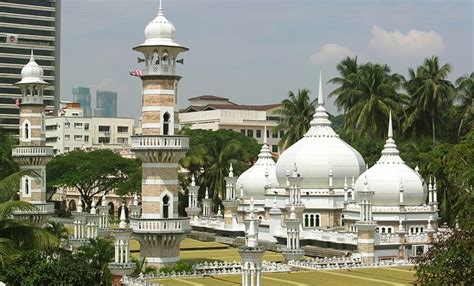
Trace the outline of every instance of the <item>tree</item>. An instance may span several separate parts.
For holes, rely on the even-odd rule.
[[[354,95],[353,91],[357,90],[357,76],[359,69],[357,61],[357,57],[352,58],[348,57],[343,60],[337,65],[337,69],[341,77],[334,77],[328,82],[339,86],[328,95],[331,97],[336,97],[335,104],[338,108],[339,111],[343,110],[345,114],[350,108],[354,105],[356,96]]]
[[[82,198],[86,204],[89,210],[94,196],[101,196],[97,204],[99,204],[103,197],[113,190],[120,195],[126,194],[132,190],[130,186],[136,186],[138,180],[141,185],[141,172],[136,169],[140,167],[137,161],[124,158],[112,151],[99,149],[89,152],[78,150],[72,151],[65,154],[54,157],[47,165],[47,181],[49,187],[73,187],[80,193]]]
[[[68,238],[68,231],[66,227],[63,224],[51,221],[47,224],[46,229],[47,230],[59,240]]]
[[[15,210],[24,211],[37,211],[36,207],[26,202],[18,201],[10,201],[0,204],[0,262],[3,262],[11,255],[19,254],[20,251],[36,249],[45,249],[57,245],[58,241],[55,237],[46,230],[31,223],[31,222],[23,220],[13,219],[13,213]]]
[[[131,261],[136,264],[136,268],[134,270],[131,275],[132,277],[136,277],[142,273],[145,275],[148,274],[155,274],[159,271],[155,268],[150,266],[149,267],[146,258],[146,257],[144,257],[141,259],[132,258]]]
[[[108,268],[108,264],[113,261],[114,257],[114,248],[111,240],[99,239],[90,239],[89,243],[79,248],[78,257],[82,258],[85,261],[89,261],[89,263],[92,267],[95,270],[87,275],[94,277],[94,282],[98,283],[95,285],[109,285],[112,278],[112,274]]]
[[[312,100],[309,98],[310,91],[306,89],[298,90],[296,95],[291,91],[289,91],[288,97],[282,101],[282,108],[275,111],[276,114],[280,114],[283,118],[282,122],[275,128],[276,131],[285,130],[285,134],[280,140],[279,145],[285,149],[295,143],[304,136],[305,133],[309,130],[311,121],[315,111],[315,105],[316,99]]]
[[[407,96],[398,91],[401,87],[402,77],[397,74],[390,74],[390,68],[386,65],[373,64],[369,62],[359,67],[356,76],[353,76],[354,83],[346,93],[351,95],[351,105],[346,112],[345,120],[347,129],[354,127],[358,130],[360,134],[368,134],[369,137],[377,139],[384,139],[386,136],[389,112],[392,111],[393,114],[398,115],[402,113],[403,109],[403,105],[407,100]],[[398,116],[394,116],[395,124]]]
[[[457,79],[456,82],[457,98],[459,105],[457,109],[460,114],[460,120],[458,130],[458,135],[460,136],[465,134],[474,127],[474,104],[473,100],[474,96],[474,71],[469,76],[465,75]]]
[[[4,129],[0,128],[0,180],[18,171],[18,167],[11,157],[12,151],[13,146],[15,145],[16,141],[12,136],[6,133]]]
[[[440,118],[442,113],[446,111],[452,102],[454,91],[453,85],[446,79],[452,68],[449,64],[439,65],[438,57],[434,56],[430,58],[426,58],[421,66],[416,69],[416,72],[410,68],[409,73],[409,80],[404,84],[411,97],[411,103],[407,110],[408,116],[404,123],[403,129],[405,133],[418,125],[417,129],[421,129],[419,123],[425,121],[429,120],[431,127],[431,134],[434,143],[436,140],[436,123]]]

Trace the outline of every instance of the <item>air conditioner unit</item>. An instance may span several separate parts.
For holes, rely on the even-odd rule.
[[[427,246],[423,245],[412,245],[412,256],[416,257],[421,256],[427,251]]]

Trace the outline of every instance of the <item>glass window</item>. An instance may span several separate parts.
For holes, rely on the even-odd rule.
[[[84,123],[84,130],[89,130],[89,123]]]
[[[99,131],[102,132],[110,132],[110,126],[107,126],[99,125]]]
[[[84,137],[84,142],[89,142],[89,137],[90,136],[86,135]]]
[[[240,131],[242,134],[246,134],[246,130],[245,129],[241,129]]]
[[[253,130],[249,129],[248,131],[247,129],[247,136],[249,137],[253,137]]]
[[[128,144],[128,138],[117,138],[117,143],[120,144]]]
[[[70,140],[70,135],[65,135],[65,140]]]
[[[65,128],[70,128],[70,122],[65,122]]]
[[[74,128],[82,128],[83,124],[81,123],[74,123]]]
[[[283,138],[284,137],[285,131],[284,130],[280,130],[279,133],[280,138]]]
[[[118,126],[117,128],[117,132],[121,133],[125,133],[128,132],[128,126]]]
[[[261,138],[261,137],[262,133],[261,135],[262,131],[258,129],[257,131],[256,129],[256,138]]]
[[[74,140],[77,141],[82,141],[83,136],[81,135],[74,135]]]
[[[278,138],[278,133],[276,132],[272,132],[272,138]]]
[[[98,143],[103,143],[107,144],[110,143],[110,137],[99,137],[98,139]]]
[[[272,145],[272,152],[277,153],[278,151],[278,145]]]

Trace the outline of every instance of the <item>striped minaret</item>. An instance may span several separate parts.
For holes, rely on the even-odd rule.
[[[189,218],[178,218],[178,163],[188,149],[188,138],[176,135],[178,123],[176,110],[177,96],[177,86],[181,77],[176,74],[176,65],[183,62],[177,59],[179,54],[189,49],[175,42],[175,27],[165,18],[160,1],[160,6],[157,17],[148,24],[145,30],[145,42],[133,49],[143,54],[139,61],[145,64],[144,70],[134,74],[141,76],[143,89],[142,106],[142,135],[133,137],[132,142],[132,149],[142,162],[142,212],[140,217],[131,218],[131,225],[135,237],[140,241],[140,257],[147,257],[148,262],[157,266],[169,265],[179,261],[179,243],[190,230]]]
[[[14,84],[21,89],[21,103],[19,103],[20,112],[19,133],[19,145],[14,147],[12,151],[12,156],[16,162],[20,165],[20,170],[25,172],[20,181],[20,200],[32,203],[37,207],[37,211],[26,213],[18,213],[14,214],[23,218],[27,218],[39,223],[44,222],[48,215],[54,212],[54,208],[52,204],[46,204],[46,164],[53,156],[53,148],[45,145],[45,106],[43,102],[43,90],[49,86],[43,79],[43,70],[35,61],[32,50],[30,61],[25,65],[21,71],[22,80]]]

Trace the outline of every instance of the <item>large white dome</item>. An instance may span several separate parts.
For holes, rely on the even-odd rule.
[[[389,137],[386,142],[382,155],[375,165],[370,168],[359,177],[355,183],[356,199],[358,192],[363,191],[365,179],[367,181],[368,189],[374,193],[372,200],[373,205],[382,206],[390,206],[399,205],[400,199],[400,188],[403,187],[404,205],[421,205],[425,202],[426,194],[426,189],[419,174],[404,163],[399,154],[396,144],[392,137],[393,132],[392,129],[391,117],[390,115],[389,126]]]
[[[43,84],[47,84],[43,79],[43,77],[44,73],[42,68],[37,64],[34,58],[33,51],[31,51],[31,57],[29,62],[22,68],[21,73],[22,78],[20,82],[17,83],[32,83]]]
[[[250,168],[240,175],[236,183],[236,188],[243,188],[243,195],[248,198],[252,197],[258,199],[264,198],[265,186],[269,185],[273,187],[278,186],[278,183],[275,172],[275,163],[273,160],[272,155],[266,142],[266,139],[258,156],[258,159],[254,165]],[[263,133],[266,134],[266,131]]]
[[[310,128],[304,137],[284,151],[280,156],[276,164],[276,175],[280,185],[285,186],[287,179],[287,169],[292,169],[295,164],[298,172],[303,178],[301,185],[302,188],[329,188],[329,176],[331,169],[333,176],[333,188],[343,188],[345,179],[357,178],[365,169],[365,163],[360,153],[342,140],[338,136],[332,128],[325,109],[322,91],[322,82],[320,77],[318,100],[318,105]]]
[[[163,10],[161,6],[161,1],[159,11],[157,17],[150,22],[146,27],[144,32],[145,34],[145,41],[144,45],[162,45],[164,44],[175,45],[174,41],[176,34],[176,30],[174,26],[164,15]]]

